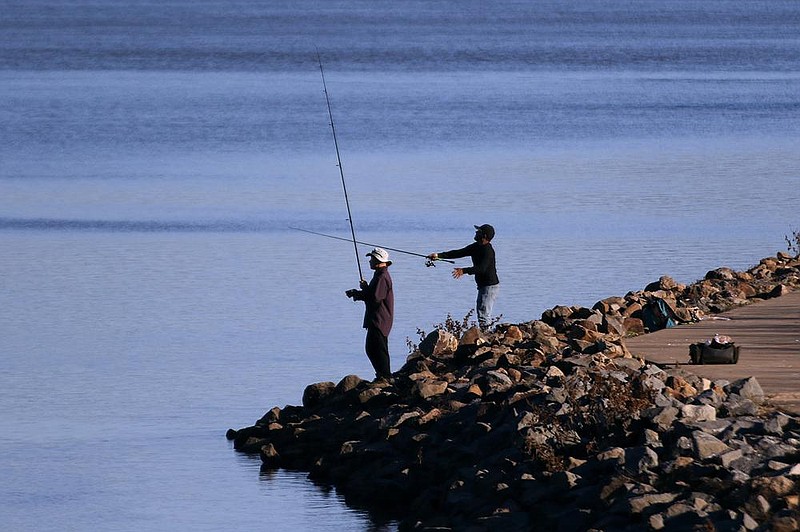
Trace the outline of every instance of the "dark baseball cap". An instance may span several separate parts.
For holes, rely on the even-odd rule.
[[[495,230],[492,225],[484,224],[479,226],[477,225],[474,226],[476,230],[480,232],[487,240],[492,240],[495,235]]]

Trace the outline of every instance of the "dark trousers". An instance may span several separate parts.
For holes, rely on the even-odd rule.
[[[387,378],[391,376],[390,365],[390,361],[388,349],[388,338],[378,328],[372,327],[368,327],[366,336],[365,349],[367,355],[376,373],[376,377],[385,377]]]

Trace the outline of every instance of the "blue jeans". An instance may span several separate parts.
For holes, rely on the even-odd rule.
[[[491,320],[491,313],[499,291],[499,284],[494,285],[478,287],[478,292],[476,306],[478,321],[481,328],[486,328]]]

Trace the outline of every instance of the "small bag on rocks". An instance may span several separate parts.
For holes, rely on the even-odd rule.
[[[661,329],[673,327],[682,322],[676,312],[668,302],[661,298],[653,296],[649,298],[642,309],[642,319],[647,332],[654,332]]]
[[[689,346],[689,351],[692,364],[737,364],[739,357],[740,347],[735,345],[728,336],[715,335],[713,339],[703,342],[694,343]]]

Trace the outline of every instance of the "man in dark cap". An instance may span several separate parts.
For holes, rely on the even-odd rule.
[[[474,225],[476,230],[474,238],[475,242],[461,249],[437,253],[432,253],[426,257],[432,260],[471,257],[473,266],[468,268],[454,268],[452,275],[457,280],[465,274],[474,275],[478,291],[476,306],[478,321],[482,329],[488,327],[491,321],[491,314],[499,289],[499,281],[496,270],[495,252],[491,244],[495,234],[494,228],[490,224]]]
[[[388,347],[388,337],[392,327],[394,301],[392,280],[387,268],[392,264],[387,251],[381,248],[375,248],[366,255],[370,257],[370,267],[374,272],[373,276],[369,283],[362,280],[360,290],[352,289],[344,293],[355,301],[365,301],[365,308],[363,327],[367,330],[365,346],[366,353],[376,373],[376,379],[391,379],[390,362]]]

